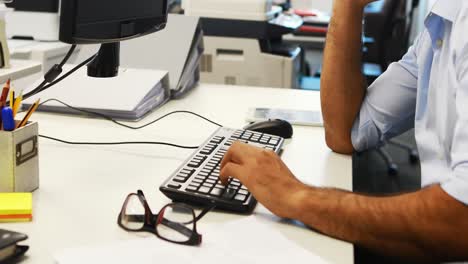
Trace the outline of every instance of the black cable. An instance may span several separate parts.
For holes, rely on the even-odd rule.
[[[174,111],[164,115],[144,125],[137,127],[133,127],[122,123],[117,121],[110,117],[104,114],[74,107],[66,103],[54,98],[52,98],[40,103],[39,107],[49,102],[55,101],[67,107],[76,111],[85,113],[103,118],[112,122],[118,125],[129,129],[136,130],[144,128],[157,122],[169,116],[182,113],[186,114],[190,114],[198,117],[204,120],[217,126],[221,127],[223,126],[207,118],[193,112],[187,111]],[[73,142],[56,138],[50,137],[51,136],[40,135],[40,137],[51,140],[66,144],[75,145],[161,145],[179,148],[186,149],[197,149],[200,147],[190,146],[183,146],[175,144],[162,142]]]
[[[81,112],[99,117],[100,117],[107,120],[112,122],[118,125],[129,129],[138,130],[149,126],[171,115],[178,114],[190,114],[198,117],[206,121],[219,127],[223,126],[211,120],[196,113],[189,111],[179,110],[181,111],[174,111],[164,115],[160,117],[155,120],[148,123],[147,124],[135,127],[119,122],[107,115],[97,112],[74,107],[64,102],[59,100],[60,99],[51,98],[41,103],[39,106],[40,107],[43,105],[53,101],[57,102],[67,107],[76,111]]]
[[[76,45],[72,45],[70,49],[67,53],[64,58],[59,64],[55,64],[44,76],[44,81],[34,89],[22,96],[24,101],[25,100],[51,87],[66,78],[79,69],[90,62],[97,55],[94,55],[73,68],[73,69],[66,73],[58,79],[63,70],[62,68],[73,54],[76,48]]]
[[[84,61],[73,68],[62,76],[56,80],[43,87],[39,92],[41,92],[53,86],[66,78],[81,68],[86,65],[94,59],[97,55],[93,55]]]
[[[110,145],[160,145],[179,148],[186,149],[197,149],[200,147],[196,146],[184,146],[170,143],[162,142],[146,142],[142,141],[142,142],[137,141],[133,142],[73,142],[60,139],[47,136],[43,135],[39,135],[39,137],[66,144],[75,145],[99,145],[103,146]]]
[[[76,45],[72,45],[71,47],[63,59],[59,64],[59,67],[63,67],[72,55],[76,48]]]

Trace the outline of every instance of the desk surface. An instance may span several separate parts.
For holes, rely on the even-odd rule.
[[[0,227],[23,232],[29,235],[28,243],[31,248],[24,263],[53,263],[53,254],[65,248],[99,244],[135,238],[134,234],[130,234],[118,228],[116,219],[126,195],[139,189],[143,190],[155,211],[169,201],[158,190],[159,185],[190,155],[191,151],[155,146],[70,146],[41,139],[40,144],[40,189],[34,193],[34,222],[21,224],[5,224]],[[206,116],[228,127],[239,128],[244,125],[248,107],[294,108],[307,110],[320,110],[320,101],[318,92],[294,90],[227,86],[202,84],[184,99],[172,101],[139,123],[148,122],[165,113],[175,110],[190,110]],[[216,128],[202,120],[186,115],[172,116],[143,130],[134,131],[118,127],[109,122],[97,119],[38,113],[33,118],[40,123],[40,134],[76,141],[132,141],[143,140],[175,142],[179,144],[200,145]],[[323,128],[295,127],[295,136],[285,147],[282,157],[299,179],[309,184],[320,186],[336,187],[348,190],[352,190],[352,171],[351,158],[332,153],[325,145]],[[307,249],[331,263],[353,263],[353,246],[318,234],[303,227],[287,224],[274,217],[270,217],[269,227],[280,231],[299,246]],[[203,226],[238,219],[244,216],[214,212],[207,215],[199,224],[199,229],[203,233]],[[259,204],[254,213],[260,217],[271,214]],[[233,250],[242,250],[242,241],[233,241]]]

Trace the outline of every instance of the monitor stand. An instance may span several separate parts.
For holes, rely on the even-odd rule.
[[[102,44],[98,53],[96,57],[88,64],[88,68],[87,72],[88,76],[92,77],[103,78],[107,78],[116,77],[118,74],[120,62],[120,42],[115,43]]]

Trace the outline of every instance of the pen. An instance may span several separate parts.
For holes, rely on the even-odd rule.
[[[31,116],[37,109],[39,105],[40,99],[38,99],[29,109],[26,115],[23,119],[18,125],[16,128],[20,128],[26,125],[28,121]]]
[[[13,114],[15,118],[16,116],[16,115],[21,105],[23,97],[23,92],[21,91],[19,96],[15,99],[15,101],[13,105]]]
[[[15,130],[15,125],[16,127],[15,121],[13,117],[13,112],[11,108],[9,107],[5,107],[2,109],[2,113],[3,127],[4,131],[11,131]]]

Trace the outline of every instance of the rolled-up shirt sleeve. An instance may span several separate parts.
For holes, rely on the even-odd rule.
[[[404,57],[399,61],[390,65],[387,71],[380,76],[368,89],[359,114],[356,119],[351,133],[353,146],[356,151],[361,151],[379,146],[384,141],[408,130],[414,126],[414,122],[416,106],[418,75],[417,51],[421,36],[420,36]]]
[[[447,181],[442,183],[442,188],[450,195],[459,201],[467,205],[468,205],[468,45],[464,50],[463,56],[460,56],[459,63],[457,67],[457,74],[458,84],[456,98],[457,121],[455,127],[454,135],[451,152],[452,168],[452,174]]]

